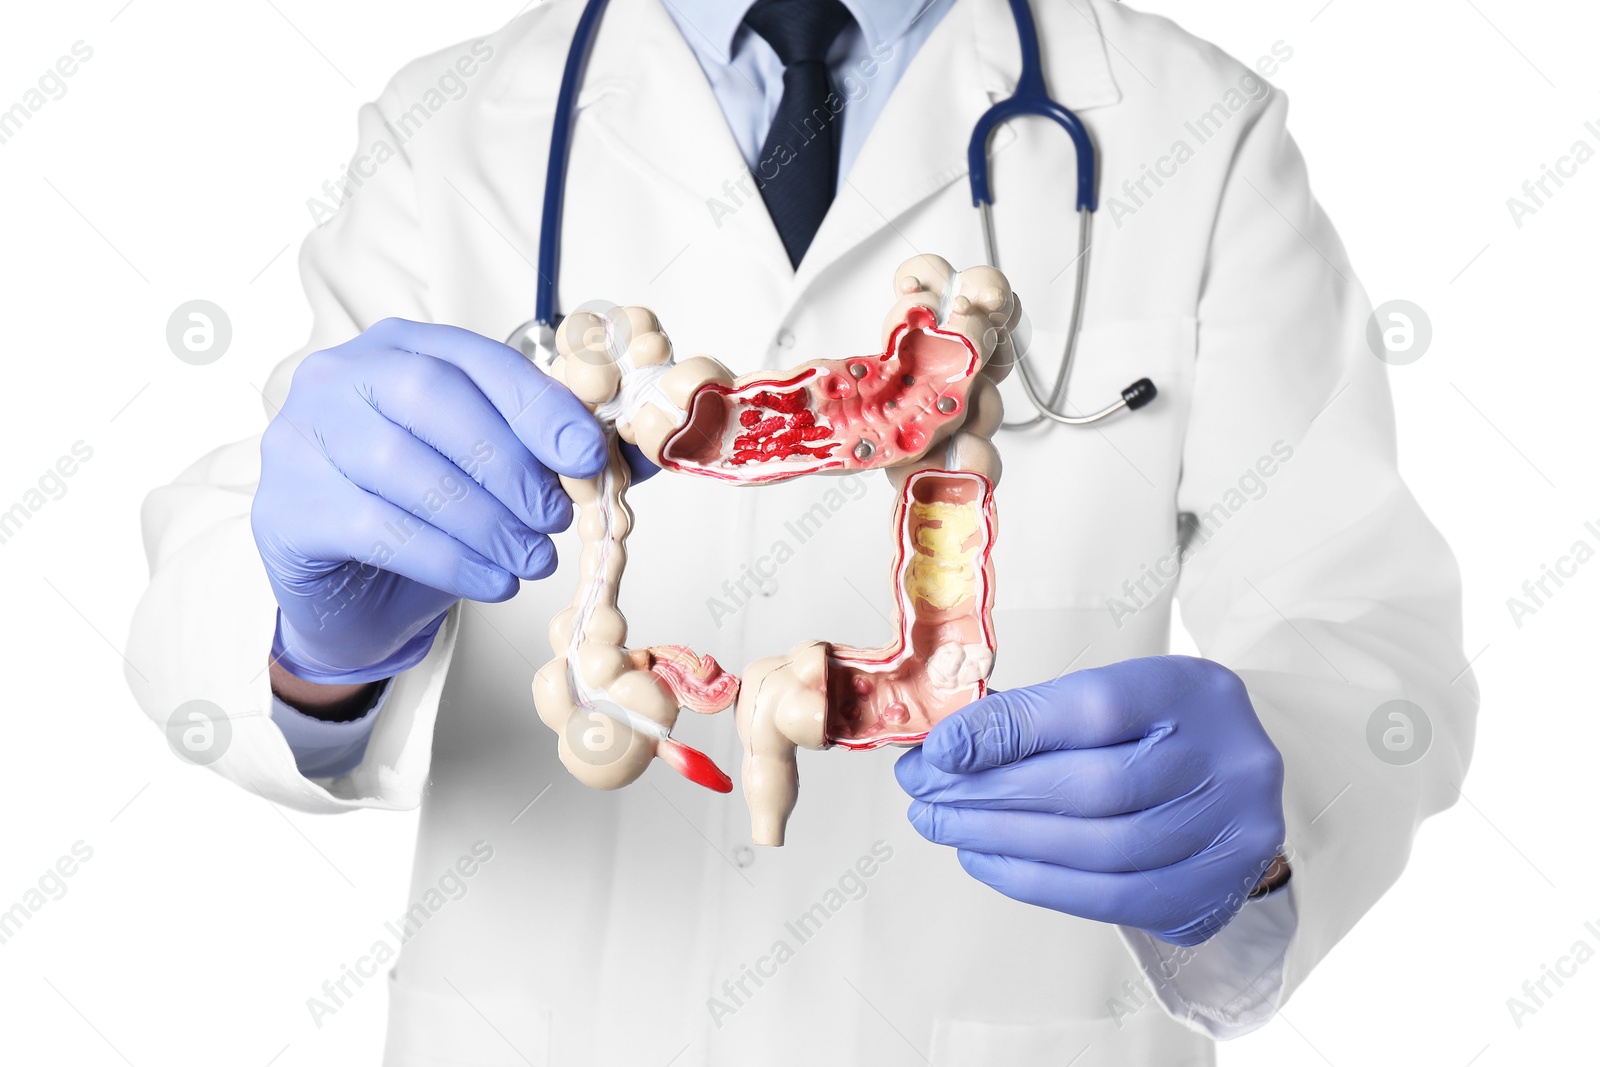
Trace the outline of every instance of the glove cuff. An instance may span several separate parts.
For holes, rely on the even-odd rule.
[[[449,613],[441,613],[399,649],[379,663],[364,668],[350,668],[328,664],[317,659],[306,651],[306,644],[284,620],[280,609],[278,614],[272,649],[272,659],[293,675],[307,682],[329,685],[345,685],[364,684],[387,680],[419,664],[431,649],[435,636]]]

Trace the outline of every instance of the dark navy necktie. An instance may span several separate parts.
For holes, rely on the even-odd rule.
[[[855,20],[840,0],[756,0],[743,21],[772,47],[784,65],[784,90],[776,116],[764,143],[756,174],[764,200],[793,266],[798,266],[834,199],[838,176],[838,122],[844,100],[832,92],[826,58],[837,37]]]

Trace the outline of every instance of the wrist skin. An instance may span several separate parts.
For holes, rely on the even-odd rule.
[[[345,684],[323,684],[306,681],[289,672],[278,660],[269,658],[269,677],[273,694],[291,707],[312,718],[327,722],[347,722],[361,717],[371,705],[384,682]]]
[[[1287,860],[1280,852],[1270,864],[1266,872],[1248,896],[1252,899],[1262,897],[1286,884],[1290,879],[1291,869]]]

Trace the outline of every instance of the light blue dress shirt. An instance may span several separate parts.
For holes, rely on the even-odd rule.
[[[841,34],[828,58],[835,90],[845,102],[839,118],[841,188],[865,140],[906,68],[956,0],[842,0],[856,22]],[[754,173],[782,96],[784,66],[768,43],[742,23],[752,0],[661,0],[702,67],[737,144]],[[364,716],[347,723],[327,723],[304,714],[275,699],[270,715],[285,737],[302,775],[323,780],[347,774],[360,764],[388,690],[387,686]]]
[[[841,0],[856,20],[838,38],[828,58],[835,91],[846,102],[839,118],[840,188],[889,97],[918,50],[954,4],[954,0]],[[763,146],[782,97],[784,68],[770,44],[742,23],[751,0],[661,0],[701,65],[743,156],[753,172],[757,170]]]
[[[389,683],[385,683],[371,707],[360,718],[346,722],[328,722],[308,716],[274,697],[270,717],[285,737],[301,775],[309,779],[331,779],[347,775],[361,763],[379,715],[390,691]]]

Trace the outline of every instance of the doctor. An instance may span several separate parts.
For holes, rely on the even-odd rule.
[[[1104,198],[1069,403],[1091,409],[1143,374],[1161,390],[1153,405],[1092,430],[1039,428],[998,438],[1008,473],[999,493],[997,694],[942,723],[920,751],[805,756],[804,794],[783,849],[751,849],[744,806],[655,769],[629,790],[595,794],[566,775],[528,694],[550,619],[573,589],[571,509],[554,476],[595,472],[603,439],[579,404],[497,340],[528,316],[554,98],[581,3],[547,0],[497,33],[410,64],[360,117],[360,142],[336,215],[309,237],[300,260],[315,319],[310,341],[271,376],[266,435],[217,449],[149,500],[143,516],[153,575],[133,628],[130,681],[146,713],[164,726],[185,701],[211,700],[230,720],[210,765],[243,787],[302,811],[423,807],[409,912],[357,967],[391,965],[388,1065],[1210,1064],[1213,1042],[1260,1027],[1401,872],[1419,820],[1449,805],[1469,755],[1475,696],[1459,647],[1459,580],[1449,551],[1398,477],[1385,372],[1365,341],[1370,307],[1285,130],[1286,100],[1246,67],[1162,20],[1106,0],[1036,3],[1050,87],[1099,144]],[[563,306],[600,298],[654,308],[683,353],[707,351],[741,373],[872,348],[896,263],[919,251],[973,265],[985,252],[963,179],[972,122],[1017,79],[1017,36],[1003,0],[613,0],[580,92],[565,215]],[[736,666],[810,638],[870,645],[888,637],[886,480],[862,475],[741,491],[665,474],[641,485],[623,605],[639,644],[673,638]],[[1031,318],[1030,358],[1048,380],[1071,317],[1072,145],[1053,128],[1024,122],[994,142],[1000,259]],[[1432,736],[1416,759],[1379,758],[1368,725],[1401,698]],[[684,741],[737,766],[731,722],[684,723]],[[1174,603],[1204,658],[1164,657]],[[343,1003],[336,983],[306,1004],[314,1026]]]

